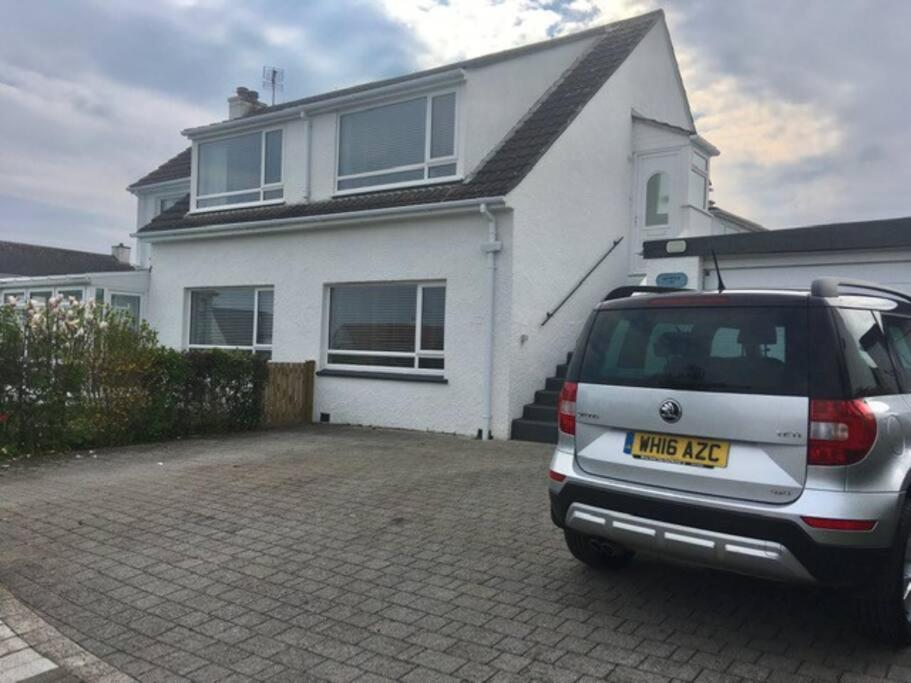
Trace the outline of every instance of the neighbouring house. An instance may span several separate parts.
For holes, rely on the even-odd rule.
[[[13,296],[21,306],[28,300],[43,302],[56,293],[82,301],[91,299],[131,313],[138,319],[144,314],[143,300],[148,289],[149,271],[133,267],[130,263],[131,247],[121,244],[113,246],[110,254],[88,252],[15,242],[0,241],[0,287],[4,301]]]

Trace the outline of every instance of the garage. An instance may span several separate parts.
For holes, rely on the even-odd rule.
[[[646,260],[648,284],[672,284],[690,288],[711,290],[718,287],[713,254],[721,271],[726,288],[786,288],[807,289],[813,280],[822,277],[835,277],[872,281],[911,293],[911,217],[893,219],[831,224],[758,232],[652,241],[645,243],[643,253]]]

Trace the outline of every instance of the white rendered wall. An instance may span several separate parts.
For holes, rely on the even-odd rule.
[[[402,280],[446,280],[445,354],[448,385],[355,378],[317,377],[314,411],[330,413],[333,422],[407,428],[474,435],[483,425],[482,418],[486,308],[485,270],[487,262],[480,245],[487,240],[487,223],[478,212],[468,215],[406,220],[364,226],[317,229],[281,234],[155,244],[155,268],[149,295],[149,317],[163,343],[180,349],[186,345],[186,305],[188,288],[219,286],[269,285],[275,286],[275,311],[273,357],[275,361],[299,361],[314,359],[324,367],[326,284]],[[499,288],[507,296],[498,305],[498,328],[505,334],[508,329],[511,232],[508,213],[500,216],[505,249],[498,261]],[[499,424],[506,424],[508,416],[500,415]]]
[[[495,148],[540,98],[593,42],[595,38],[586,38],[520,57],[469,70],[462,103],[464,142],[462,147],[463,165],[467,172],[474,170]]]
[[[509,414],[518,418],[523,404],[533,401],[534,390],[542,388],[544,380],[574,347],[577,335],[595,304],[613,287],[628,283],[628,250],[631,230],[630,197],[632,189],[632,134],[631,111],[681,127],[690,126],[684,92],[678,87],[664,28],[660,24],[651,31],[508,198],[515,211],[515,252],[513,256],[513,322],[507,348],[510,363]],[[552,309],[618,237],[625,239],[546,326],[540,325],[547,311]]]
[[[456,86],[459,100],[457,141],[463,173],[467,175],[482,161],[519,121],[542,95],[592,42],[591,38],[575,41],[521,57],[467,70],[466,81]],[[328,200],[334,193],[336,155],[337,111],[312,116],[312,184],[311,201]],[[302,156],[294,162],[300,164],[306,159]]]

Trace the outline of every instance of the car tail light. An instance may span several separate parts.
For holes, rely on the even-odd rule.
[[[810,404],[810,416],[808,450],[808,464],[819,466],[842,466],[854,464],[866,457],[876,440],[877,426],[875,415],[867,404],[861,400],[812,400]]]
[[[559,397],[558,406],[558,421],[559,431],[568,435],[574,436],[576,432],[576,413],[577,383],[568,381],[563,384]]]
[[[816,529],[838,531],[861,532],[871,531],[877,526],[877,521],[867,520],[848,520],[824,518],[804,516],[802,518],[805,523],[811,527]]]
[[[549,475],[548,473],[549,478],[555,482],[560,483],[566,479],[566,475],[553,470],[549,470]]]

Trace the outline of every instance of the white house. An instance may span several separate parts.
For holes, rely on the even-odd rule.
[[[568,36],[404,76],[267,107],[245,88],[229,99],[229,119],[183,131],[192,146],[128,188],[137,196],[139,265],[151,272],[143,307],[163,342],[178,348],[229,347],[267,355],[277,361],[317,360],[316,415],[322,420],[497,437],[555,438],[555,380],[544,383],[566,356],[592,306],[615,286],[642,281],[648,272],[642,242],[761,228],[709,210],[710,160],[719,152],[697,134],[663,14],[655,12]]]

